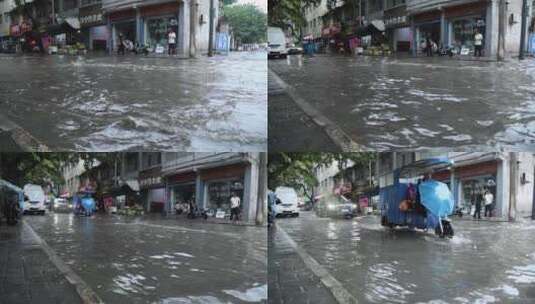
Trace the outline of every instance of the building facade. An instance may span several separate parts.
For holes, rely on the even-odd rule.
[[[484,35],[484,56],[496,56],[498,51],[499,29],[499,8],[500,0],[407,0],[407,11],[410,16],[413,41],[417,43],[413,47],[413,54],[422,51],[419,46],[421,41],[429,37],[439,45],[448,46],[455,46],[473,53],[474,43],[474,38],[476,30]],[[506,13],[507,24],[505,30],[505,44],[506,52],[511,56],[519,53],[521,34],[522,0],[517,1],[507,1]],[[531,11],[528,7],[528,20],[531,20]],[[525,41],[529,38],[526,34]],[[528,1],[530,6],[532,1]]]
[[[210,0],[186,0],[182,1],[170,0],[102,0],[102,6],[110,34],[108,44],[112,50],[116,50],[120,35],[133,42],[149,46],[153,51],[165,53],[168,45],[168,32],[172,29],[177,35],[177,50],[179,54],[185,55],[191,52],[190,47],[194,47],[198,51],[205,54],[208,50],[209,39],[215,39],[216,22],[212,23],[214,27],[212,37],[209,37]],[[218,20],[218,7],[217,2],[214,6],[214,20]]]
[[[246,222],[255,222],[257,211],[262,207],[258,195],[262,188],[268,186],[259,184],[260,176],[260,153],[168,153],[162,155],[162,175],[165,180],[166,188],[166,211],[173,213],[175,203],[186,203],[193,200],[198,207],[208,210],[211,215],[222,214],[228,219],[230,212],[230,198],[232,194],[238,195],[241,199],[242,220]]]

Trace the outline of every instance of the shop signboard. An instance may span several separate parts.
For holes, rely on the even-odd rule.
[[[79,15],[80,23],[81,27],[88,27],[100,25],[103,25],[105,22],[104,16],[102,10],[101,4],[97,4],[97,5],[88,6],[80,8]]]
[[[138,178],[139,185],[141,189],[153,188],[158,187],[162,187],[163,185],[163,179],[161,175],[161,167],[157,167],[142,171],[141,171]]]

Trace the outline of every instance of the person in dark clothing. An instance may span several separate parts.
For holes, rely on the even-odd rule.
[[[120,34],[119,37],[118,54],[119,55],[125,55],[125,50],[124,39],[122,34]]]
[[[473,216],[473,217],[475,220],[477,215],[477,219],[481,219],[481,209],[483,201],[483,196],[481,192],[480,191],[476,191],[474,195],[475,197],[475,212]]]
[[[433,55],[433,43],[429,36],[426,39],[426,53],[428,57],[432,57]]]

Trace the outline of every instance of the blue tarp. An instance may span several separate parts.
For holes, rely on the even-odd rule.
[[[405,199],[407,191],[408,184],[400,183],[396,184],[382,188],[379,193],[380,199],[380,207],[383,215],[387,217],[389,223],[396,225],[407,226],[411,228],[415,228],[424,229],[428,227],[428,224],[425,217],[422,214],[412,211],[403,212],[399,208],[400,203]]]
[[[454,202],[453,196],[448,186],[444,183],[432,180],[428,181],[422,182],[419,186],[420,196],[422,205],[426,207],[427,211],[440,218],[453,214]]]

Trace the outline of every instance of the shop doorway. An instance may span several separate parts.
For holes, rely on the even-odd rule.
[[[168,46],[168,35],[171,30],[174,31],[178,39],[178,22],[176,17],[172,16],[167,16],[165,17],[153,18],[146,20],[146,31],[147,35],[146,39],[146,43],[152,48],[156,51],[158,48],[161,49],[167,50]]]
[[[231,196],[235,193],[239,197],[241,201],[241,208],[243,211],[243,195],[244,191],[243,178],[238,178],[234,179],[218,181],[213,181],[208,183],[208,204],[207,208],[215,213],[217,211],[223,211],[228,214],[230,214],[230,200]]]
[[[136,22],[134,21],[126,21],[117,23],[114,24],[115,32],[114,37],[113,37],[115,44],[112,48],[117,48],[119,41],[120,34],[121,35],[122,35],[124,40],[128,40],[134,43],[135,43],[136,39]]]
[[[196,190],[195,181],[190,183],[184,183],[178,184],[171,186],[171,206],[172,210],[175,209],[176,204],[179,204],[181,206],[181,210],[189,210],[189,206],[190,202],[196,203],[195,198],[195,194]]]
[[[428,23],[423,24],[419,26],[419,45],[421,45],[421,42],[426,40],[428,37],[433,41],[439,45],[442,43],[441,38],[441,26],[439,21],[436,22]]]

